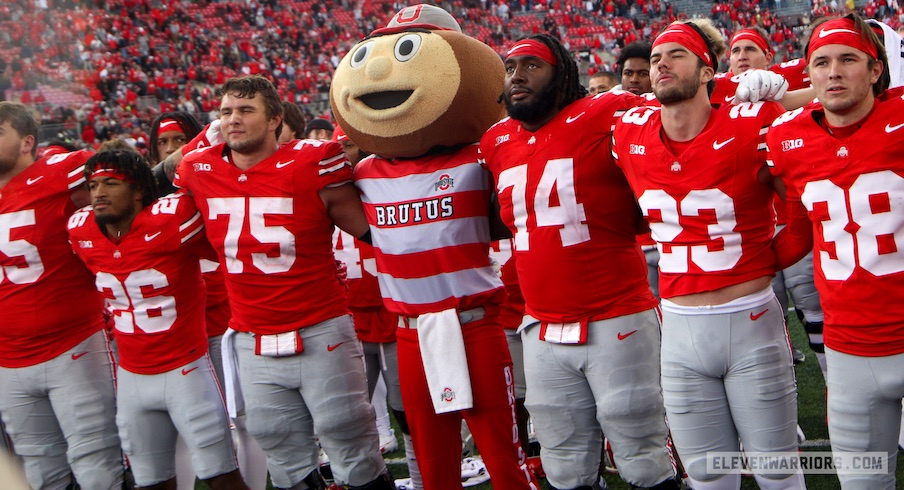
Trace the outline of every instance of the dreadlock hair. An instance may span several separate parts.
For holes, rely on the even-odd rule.
[[[565,48],[559,39],[551,35],[545,33],[530,36],[526,39],[532,39],[540,42],[549,47],[556,59],[556,70],[553,82],[557,92],[563,94],[563,98],[557,109],[560,110],[572,103],[584,97],[588,94],[587,90],[582,84],[579,77],[577,65],[570,53]]]
[[[86,181],[90,181],[92,175],[97,168],[107,168],[126,175],[133,181],[130,185],[142,192],[142,204],[146,207],[152,204],[159,196],[157,182],[146,160],[139,153],[123,150],[110,150],[98,153],[89,158],[84,167],[84,173]]]
[[[889,88],[891,81],[887,52],[884,42],[884,36],[879,36],[863,18],[853,12],[843,16],[853,21],[863,41],[869,40],[877,47],[877,59],[868,58],[867,68],[871,69],[877,61],[883,62],[883,70],[877,82],[872,85],[873,96],[877,96],[884,91]],[[816,20],[810,25],[810,32],[803,50],[804,54],[808,53],[812,34],[822,24],[827,21],[837,19],[842,17],[824,17]],[[809,66],[809,58],[807,62]]]
[[[191,114],[181,111],[162,113],[152,121],[149,137],[148,153],[149,161],[154,165],[160,162],[160,155],[157,146],[159,126],[162,120],[170,119],[175,120],[181,130],[185,135],[188,141],[194,138],[202,129],[201,125]]]

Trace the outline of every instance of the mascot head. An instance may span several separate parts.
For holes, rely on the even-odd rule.
[[[438,7],[422,4],[404,8],[397,13],[385,28],[378,29],[354,46],[337,67],[332,83],[330,96],[333,115],[352,141],[365,151],[389,158],[421,156],[434,147],[450,147],[477,141],[487,129],[506,114],[500,99],[504,86],[505,71],[500,56],[485,44],[463,34],[457,21],[446,11]]]

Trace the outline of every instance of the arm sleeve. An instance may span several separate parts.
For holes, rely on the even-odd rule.
[[[813,229],[805,208],[798,197],[787,196],[785,203],[788,219],[787,225],[773,238],[772,247],[777,259],[776,270],[782,270],[800,261],[807,253],[813,249]]]

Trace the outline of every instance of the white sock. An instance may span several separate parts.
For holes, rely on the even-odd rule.
[[[404,445],[409,472],[410,477],[412,481],[413,489],[418,490],[423,489],[423,484],[413,446],[413,442],[411,436],[407,434],[403,434]]]
[[[387,405],[387,389],[381,375],[377,382],[371,401],[374,407],[376,414],[376,424],[379,436],[386,438],[391,435],[391,426],[389,413]]]

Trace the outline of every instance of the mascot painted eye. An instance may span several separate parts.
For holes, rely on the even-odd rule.
[[[350,64],[352,68],[356,68],[361,66],[369,57],[370,53],[373,49],[374,44],[373,40],[359,45],[351,54]]]
[[[417,34],[409,34],[401,37],[397,42],[395,46],[395,51],[394,53],[397,60],[401,62],[405,62],[413,58],[417,53],[421,45],[421,36]]]

